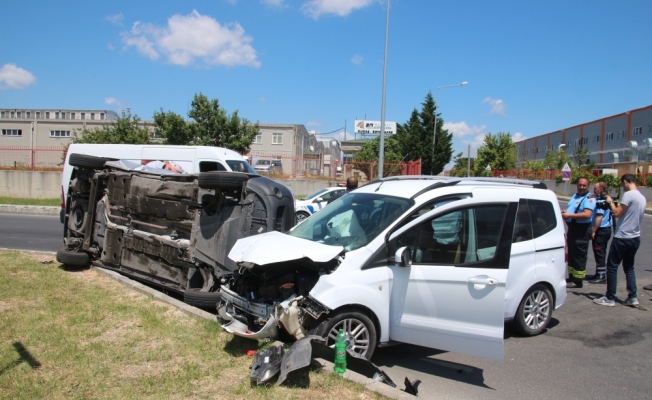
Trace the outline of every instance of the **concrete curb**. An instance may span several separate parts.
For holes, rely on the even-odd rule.
[[[31,215],[38,215],[59,216],[61,208],[60,207],[44,206],[15,205],[8,204],[0,204],[0,213],[22,214]]]

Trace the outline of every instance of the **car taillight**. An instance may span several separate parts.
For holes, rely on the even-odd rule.
[[[64,188],[62,184],[61,188],[62,186],[61,201],[61,208],[64,209],[65,209],[65,205]]]

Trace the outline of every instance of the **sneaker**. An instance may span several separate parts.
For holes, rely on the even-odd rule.
[[[602,283],[606,283],[606,275],[602,274],[603,275],[597,275],[590,280],[589,279],[589,283],[595,284]]]
[[[637,298],[629,298],[622,302],[623,305],[633,307],[637,307],[639,306],[639,302]]]
[[[567,283],[567,288],[583,288],[583,281],[581,280],[571,280],[571,281]]]
[[[651,285],[647,285],[642,288],[646,290],[652,291],[652,283]]]
[[[610,300],[605,296],[601,297],[596,299],[594,299],[594,303],[600,305],[608,306],[613,307],[615,306],[615,300]]]

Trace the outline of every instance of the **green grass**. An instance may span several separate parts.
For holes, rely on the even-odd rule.
[[[18,198],[0,196],[0,204],[24,205],[47,206],[60,206],[62,200],[58,198],[50,199],[40,199]]]
[[[253,358],[245,355],[246,349],[257,349],[258,343],[227,334],[216,322],[194,319],[180,312],[175,308],[135,292],[93,270],[69,271],[56,262],[45,264],[38,262],[46,256],[0,250],[0,382],[0,398],[21,399],[141,398],[164,399],[226,398],[267,399],[293,399],[316,398],[367,399],[380,397],[361,386],[316,369],[292,378],[287,385],[251,386],[249,380],[249,367]]]

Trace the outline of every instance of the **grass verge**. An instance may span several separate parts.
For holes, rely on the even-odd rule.
[[[57,198],[51,199],[40,199],[20,198],[16,198],[0,196],[0,204],[24,205],[47,206],[60,206],[62,200]]]
[[[209,398],[284,399],[331,399],[369,399],[382,397],[359,385],[319,370],[311,370],[294,377],[284,386],[250,386],[249,367],[253,358],[245,355],[246,349],[257,349],[258,343],[226,334],[216,322],[193,319],[170,306],[133,291],[93,270],[70,271],[54,261],[45,265],[39,261],[54,257],[0,250],[0,393],[0,397],[16,399],[122,398],[189,399]]]

